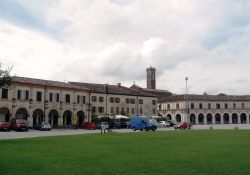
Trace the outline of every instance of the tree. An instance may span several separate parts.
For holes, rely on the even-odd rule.
[[[12,67],[5,70],[1,70],[1,66],[0,69],[0,88],[9,88],[11,86],[12,80],[11,75],[10,77],[10,72],[12,69]]]

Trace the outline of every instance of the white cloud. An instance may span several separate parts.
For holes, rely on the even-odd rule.
[[[157,87],[169,90],[175,93],[184,93],[185,83],[184,77],[189,76],[189,92],[194,93],[201,93],[205,91],[209,93],[250,94],[250,83],[247,76],[250,72],[249,66],[250,28],[250,14],[248,9],[250,5],[249,1],[225,0],[212,0],[208,1],[190,0],[158,0],[154,1],[126,0],[121,1],[111,0],[92,0],[80,1],[59,0],[54,2],[48,1],[29,4],[22,4],[29,8],[33,7],[43,14],[46,25],[60,31],[60,41],[38,32],[16,26],[0,21],[0,61],[6,64],[15,66],[14,72],[20,75],[61,80],[109,83],[111,84],[119,82],[128,85],[134,81],[138,84],[145,87],[146,83],[145,68],[151,65],[157,68]]]

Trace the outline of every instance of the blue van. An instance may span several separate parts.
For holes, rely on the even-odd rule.
[[[131,129],[135,130],[133,131],[139,130],[144,131],[142,130],[148,131],[150,130],[155,131],[157,128],[156,121],[153,119],[148,118],[150,117],[144,116],[135,116],[131,118],[130,125]]]

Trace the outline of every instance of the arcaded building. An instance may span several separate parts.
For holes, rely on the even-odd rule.
[[[13,117],[26,119],[30,123],[31,127],[43,121],[49,122],[53,127],[62,126],[69,126],[73,124],[81,124],[84,122],[91,121],[91,115],[110,115],[121,114],[129,116],[136,115],[145,115],[149,116],[157,114],[157,99],[154,95],[142,92],[137,90],[124,87],[120,84],[116,85],[79,83],[77,82],[68,83],[55,81],[13,76],[12,81],[11,89],[0,89],[0,121],[9,121]]]
[[[250,96],[235,96],[222,94],[216,95],[209,95],[206,94],[202,95],[175,95],[159,100],[158,101],[158,111],[164,116],[171,120],[174,120],[178,122],[183,122],[187,121],[193,124],[201,124],[199,125],[208,124],[249,124],[250,110]]]

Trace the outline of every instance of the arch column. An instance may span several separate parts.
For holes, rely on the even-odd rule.
[[[237,116],[238,124],[241,124],[241,115],[239,115]]]
[[[246,124],[249,124],[249,116],[247,114],[246,119]]]
[[[229,114],[229,124],[232,124],[232,114]]]
[[[196,116],[195,119],[195,124],[198,125],[199,123],[199,116]]]
[[[212,115],[212,124],[215,124],[215,117],[216,116]]]
[[[224,116],[225,115],[221,114],[221,124],[224,124]]]
[[[205,125],[207,125],[207,115],[204,115],[204,120],[203,118],[204,124]]]

